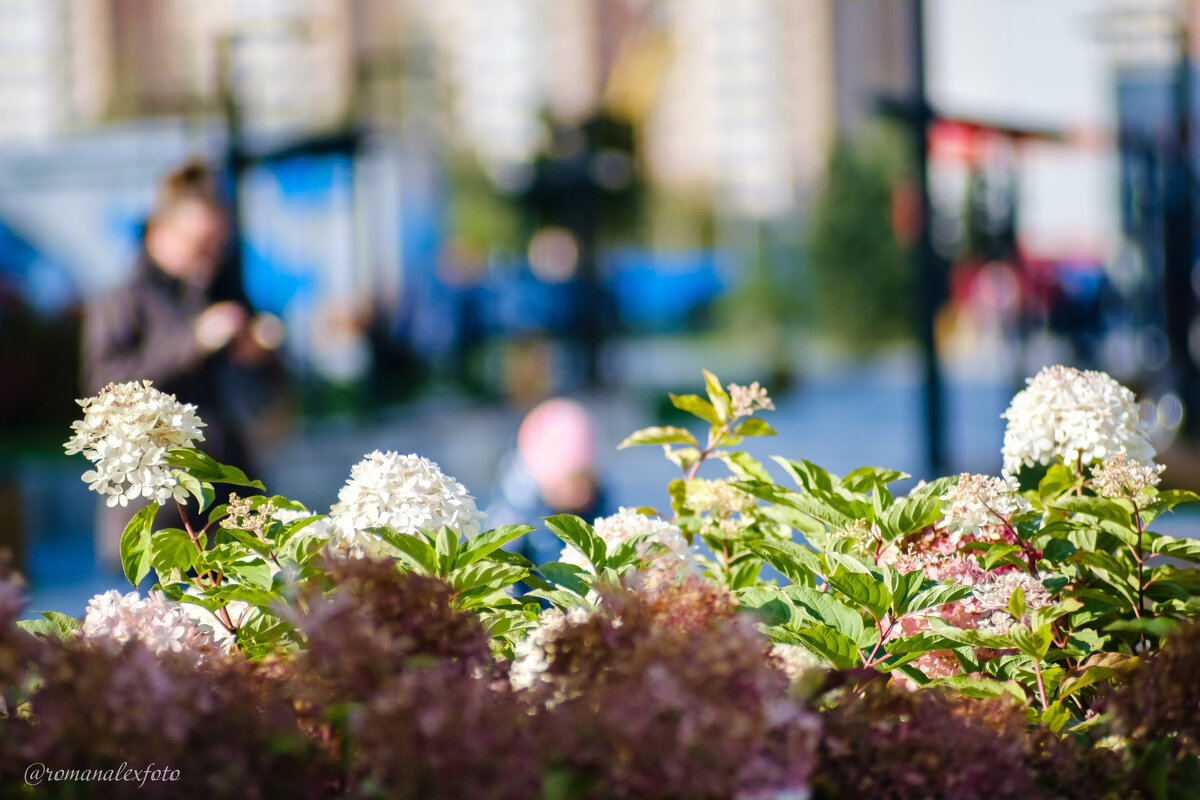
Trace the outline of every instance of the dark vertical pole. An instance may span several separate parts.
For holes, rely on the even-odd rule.
[[[1183,425],[1186,434],[1195,435],[1200,429],[1200,407],[1197,403],[1197,369],[1189,348],[1189,336],[1195,304],[1195,292],[1192,285],[1193,251],[1193,184],[1194,180],[1190,136],[1191,99],[1190,92],[1190,64],[1187,25],[1182,23],[1179,30],[1179,54],[1175,84],[1175,129],[1165,176],[1164,235],[1164,328],[1169,346],[1171,379],[1185,409]]]
[[[926,95],[923,0],[910,0],[910,35],[912,65],[913,123],[914,153],[920,199],[921,224],[914,252],[915,282],[915,306],[924,373],[924,399],[926,463],[932,478],[943,474],[947,465],[944,436],[944,411],[942,381],[938,359],[935,326],[935,316],[944,296],[944,277],[933,244],[931,230],[931,209],[928,176],[928,136],[932,115]]]
[[[233,82],[234,34],[226,34],[217,39],[218,96],[226,131],[225,167],[230,183],[227,199],[228,206],[231,271],[236,276],[239,291],[241,286],[241,233],[242,225],[241,180],[247,168],[247,161],[242,144],[242,119]]]

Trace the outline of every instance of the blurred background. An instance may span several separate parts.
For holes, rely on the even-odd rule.
[[[216,170],[232,225],[226,270],[247,304],[283,322],[271,404],[244,397],[242,422],[267,488],[326,511],[355,461],[374,448],[422,453],[464,482],[496,520],[555,505],[539,481],[545,454],[572,440],[595,483],[594,510],[667,503],[672,468],[654,448],[615,452],[619,439],[644,424],[678,423],[665,392],[697,391],[704,366],[728,381],[761,381],[776,399],[775,438],[750,450],[806,458],[840,473],[864,464],[903,468],[918,479],[952,471],[999,472],[1004,407],[1026,378],[1050,362],[1105,370],[1140,393],[1171,483],[1200,485],[1200,335],[1195,227],[1200,2],[1193,0],[935,0],[874,3],[804,0],[0,0],[0,544],[31,581],[35,608],[79,612],[88,595],[124,581],[95,551],[95,501],[79,478],[86,462],[61,454],[80,390],[80,329],[85,307],[131,280],[159,178],[192,156]],[[559,414],[532,454],[517,431],[530,409],[550,397],[572,397],[586,417]]]

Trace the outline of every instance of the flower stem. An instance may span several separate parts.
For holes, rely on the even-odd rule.
[[[1039,695],[1043,710],[1047,709],[1049,705],[1042,672],[1039,659],[1035,658],[1033,660]]]
[[[1137,602],[1134,609],[1135,617],[1140,618],[1140,614],[1144,600],[1144,584],[1143,571],[1144,567],[1143,542],[1144,526],[1136,502],[1134,502],[1134,517],[1137,533],[1137,548],[1134,555],[1137,566]]]
[[[204,548],[200,545],[199,538],[188,519],[184,505],[178,501],[175,501],[185,530],[198,554],[203,556]],[[216,611],[215,615],[220,623],[235,637],[233,645],[235,650],[239,649],[236,639],[238,627],[233,621],[229,614],[226,604],[222,604]],[[218,573],[215,577],[210,569],[201,574],[196,575],[199,582],[207,576],[211,587],[221,586],[224,577]]]
[[[879,620],[872,617],[876,622],[877,629],[881,630],[880,635],[871,652],[864,660],[864,667],[873,667],[878,663],[884,660],[888,654],[876,661],[875,657],[883,643],[890,635],[895,624],[895,620],[890,620],[886,630],[882,630]]]

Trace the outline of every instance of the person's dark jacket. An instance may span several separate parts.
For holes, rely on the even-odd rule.
[[[194,332],[196,318],[215,300],[205,288],[178,281],[152,264],[143,252],[131,281],[119,289],[88,304],[85,310],[83,329],[83,384],[86,394],[94,394],[111,382],[149,379],[160,390],[175,395],[179,401],[196,405],[197,412],[206,423],[203,450],[221,462],[244,466],[247,455],[242,441],[225,418],[220,388],[224,357],[220,352],[209,354],[197,340]]]

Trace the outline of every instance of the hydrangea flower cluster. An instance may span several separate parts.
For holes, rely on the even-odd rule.
[[[1151,463],[1156,453],[1149,439],[1147,426],[1140,418],[1134,394],[1103,372],[1083,371],[1059,365],[1045,368],[1028,381],[1028,386],[1014,397],[1009,407],[1002,416],[1008,420],[1003,443],[1004,473],[1013,476],[1023,467],[1060,461],[1069,466],[1081,462],[1084,466],[1122,452],[1140,462]]]
[[[652,557],[651,547],[655,544],[661,545],[667,551],[652,558],[656,567],[682,571],[689,569],[694,562],[694,557],[679,528],[667,522],[638,513],[634,508],[621,507],[617,514],[595,520],[594,529],[610,550],[632,537],[641,536],[647,537],[638,548],[639,556],[644,559]],[[560,558],[562,562],[585,568],[590,566],[586,556],[574,547],[568,545],[563,548]]]
[[[954,487],[940,498],[948,503],[944,515],[944,525],[952,541],[959,542],[964,537],[977,540],[990,538],[987,533],[994,530],[998,524],[1005,524],[1012,516],[1031,510],[1030,502],[1016,493],[1018,488],[1016,480],[1012,477],[998,478],[975,474],[962,473]]]
[[[1124,453],[1118,453],[1093,469],[1093,487],[1101,496],[1116,497],[1136,497],[1147,488],[1155,487],[1159,484],[1161,472],[1165,469],[1164,465],[1144,464],[1129,458]]]
[[[766,390],[756,381],[747,386],[732,383],[728,386],[731,402],[732,410],[735,417],[749,416],[757,410],[774,410],[774,405]]]
[[[975,625],[978,629],[997,634],[1007,634],[1014,620],[1008,609],[1008,604],[1013,594],[1018,588],[1022,590],[1027,608],[1033,610],[1051,605],[1052,601],[1050,593],[1040,578],[1021,571],[1011,571],[1002,573],[993,573],[987,581],[975,586],[974,594],[979,603],[981,616]]]
[[[97,396],[76,401],[84,410],[83,418],[72,423],[75,434],[64,446],[67,454],[81,453],[96,466],[81,476],[91,490],[107,497],[107,506],[126,506],[132,499],[149,498],[162,505],[170,500],[186,501],[188,493],[175,479],[166,461],[169,448],[188,448],[205,438],[200,429],[205,426],[196,413],[195,406],[178,402],[174,396],[155,389],[149,380],[107,385]]]
[[[580,605],[566,612],[556,609],[547,610],[540,615],[538,625],[528,631],[526,637],[514,646],[514,657],[510,666],[509,679],[513,689],[528,689],[546,681],[546,671],[550,664],[554,640],[571,625],[585,622],[591,613]]]
[[[685,500],[687,507],[700,514],[709,513],[721,518],[747,511],[755,507],[757,503],[756,499],[732,485],[733,478],[721,480],[694,478],[685,482]]]
[[[352,468],[350,478],[340,491],[338,502],[332,506],[329,518],[332,548],[353,555],[381,555],[390,549],[382,539],[367,532],[369,528],[386,527],[404,535],[415,535],[419,530],[436,531],[444,526],[467,537],[480,533],[482,517],[473,498],[461,483],[443,473],[434,461],[414,454],[405,455],[377,450],[369,454]]]
[[[793,644],[773,643],[770,648],[769,653],[774,658],[785,675],[792,684],[801,680],[809,670],[822,670],[827,669],[819,658],[804,646]]]
[[[193,656],[197,662],[219,650],[211,628],[198,622],[179,604],[170,602],[158,592],[142,599],[135,590],[123,595],[114,589],[93,597],[88,604],[81,630],[83,637],[117,648],[136,638],[158,653],[169,652]]]

